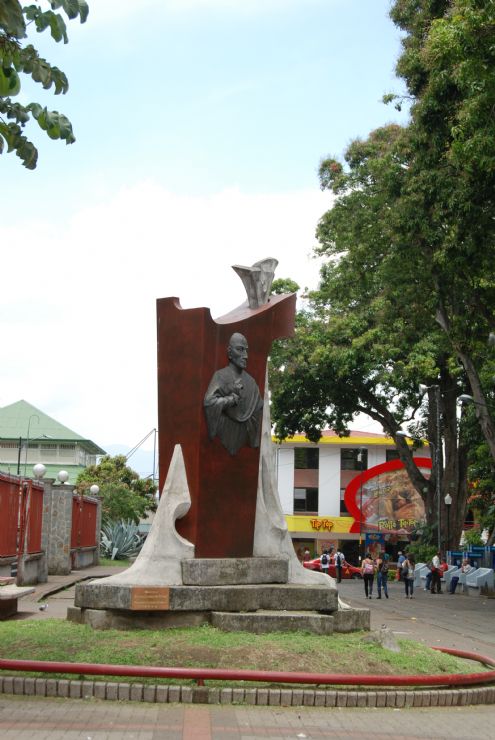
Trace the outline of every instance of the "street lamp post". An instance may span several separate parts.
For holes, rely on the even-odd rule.
[[[444,501],[447,511],[447,541],[445,550],[450,547],[450,507],[452,503],[452,497],[449,492],[444,496]]]
[[[27,461],[29,444],[30,434],[30,428],[31,420],[35,417],[37,418],[38,424],[39,426],[40,421],[39,416],[36,414],[31,414],[28,421],[27,436],[25,452],[24,475],[25,477],[26,475]]]

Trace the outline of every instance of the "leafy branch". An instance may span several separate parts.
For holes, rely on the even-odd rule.
[[[35,120],[41,129],[52,139],[60,139],[71,145],[76,140],[69,119],[57,111],[50,111],[35,101],[25,105],[12,100],[21,93],[21,75],[26,75],[46,90],[53,89],[55,95],[66,94],[69,88],[67,77],[60,69],[41,57],[32,43],[23,46],[23,40],[27,38],[27,29],[32,25],[39,34],[48,29],[54,41],[68,43],[67,27],[63,16],[56,11],[61,9],[69,20],[79,18],[82,24],[86,21],[89,10],[86,0],[48,0],[49,9],[43,9],[38,3],[23,7],[18,0],[2,0],[0,7],[0,152],[15,152],[27,169],[36,169],[38,152],[34,144],[25,136],[24,129],[31,119]]]

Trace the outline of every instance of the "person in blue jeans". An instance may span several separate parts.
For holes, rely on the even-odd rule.
[[[408,554],[405,561],[403,563],[402,568],[403,578],[405,586],[405,597],[411,599],[413,598],[414,584],[414,578],[415,562],[414,557],[410,554]]]
[[[381,600],[381,596],[382,586],[386,598],[389,599],[388,590],[388,586],[389,556],[386,552],[382,558],[381,554],[376,560],[377,576],[377,586],[378,594],[377,598]]]
[[[463,559],[462,564],[460,569],[462,574],[466,574],[470,572],[475,569],[470,565],[469,559]],[[459,576],[453,576],[450,581],[449,593],[453,595],[456,591],[457,585],[459,581]]]

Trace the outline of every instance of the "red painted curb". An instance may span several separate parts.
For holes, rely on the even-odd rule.
[[[495,670],[480,673],[458,674],[388,676],[368,674],[322,674],[316,673],[198,668],[137,666],[21,660],[0,659],[0,670],[27,671],[89,675],[102,675],[165,678],[178,678],[196,680],[201,686],[205,680],[253,681],[269,683],[309,684],[322,685],[389,686],[462,686],[491,683],[495,682]],[[495,666],[495,660],[475,653],[440,647],[434,649],[459,657],[476,661],[486,665]]]

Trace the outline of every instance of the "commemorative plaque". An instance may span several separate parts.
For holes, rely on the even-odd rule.
[[[160,611],[169,609],[169,587],[153,587],[131,587],[131,610],[142,611]]]

